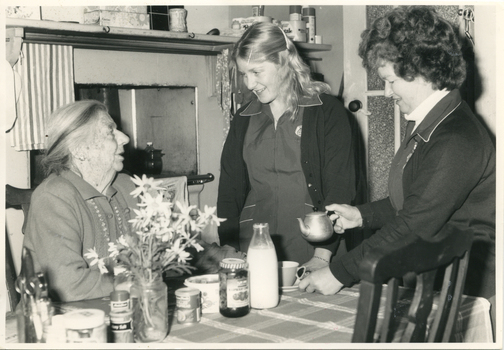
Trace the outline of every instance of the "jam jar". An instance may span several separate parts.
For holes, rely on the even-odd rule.
[[[249,297],[248,272],[247,264],[243,259],[227,258],[220,261],[219,278],[219,283],[220,287],[219,294],[220,301],[219,306],[219,310],[222,315],[228,317],[240,317],[248,314],[250,310]]]

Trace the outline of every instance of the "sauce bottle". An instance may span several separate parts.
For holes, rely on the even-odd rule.
[[[277,307],[279,300],[278,261],[274,245],[269,233],[269,225],[266,223],[255,223],[253,226],[254,233],[247,252],[247,260],[249,267],[250,295],[250,307],[258,309],[263,309]]]

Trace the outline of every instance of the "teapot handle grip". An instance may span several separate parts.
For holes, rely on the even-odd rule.
[[[329,217],[334,214],[336,213],[333,211],[328,211],[327,214],[328,218]],[[335,224],[337,219],[333,220],[331,220],[333,227]]]

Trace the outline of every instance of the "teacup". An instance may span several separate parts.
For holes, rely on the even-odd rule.
[[[292,286],[295,284],[296,280],[296,272],[300,263],[293,261],[281,261],[278,263],[279,273],[279,281],[280,287],[287,287]]]

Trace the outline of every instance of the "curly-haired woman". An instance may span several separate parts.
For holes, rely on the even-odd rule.
[[[300,283],[300,288],[312,292],[316,290],[324,294],[332,294],[359,281],[359,263],[370,250],[409,235],[417,235],[426,240],[434,241],[470,229],[474,236],[466,282],[466,293],[493,299],[495,292],[495,195],[496,159],[495,148],[486,129],[461,98],[458,88],[465,79],[465,66],[458,36],[451,24],[439,16],[432,8],[414,6],[396,8],[374,22],[370,29],[363,31],[359,51],[364,67],[376,71],[379,77],[385,81],[385,95],[393,99],[408,121],[405,137],[392,162],[389,177],[389,197],[356,207],[336,204],[326,206],[326,210],[334,210],[338,216],[334,231],[340,232],[353,227],[370,227],[380,229],[357,247],[333,262],[331,266],[314,272]]]
[[[303,239],[297,219],[316,209],[323,211],[325,205],[332,203],[351,203],[355,195],[355,174],[350,123],[343,105],[336,97],[326,94],[330,89],[328,85],[311,79],[309,67],[302,61],[293,43],[278,26],[270,23],[258,23],[251,26],[236,44],[232,56],[247,88],[253,92],[251,101],[238,111],[232,120],[230,130],[222,154],[217,210],[219,217],[228,219],[219,226],[220,244],[228,244],[246,252],[253,233],[253,224],[257,222],[268,222],[279,260],[293,260],[305,264],[313,269],[327,266],[337,244],[334,239],[315,247]]]

